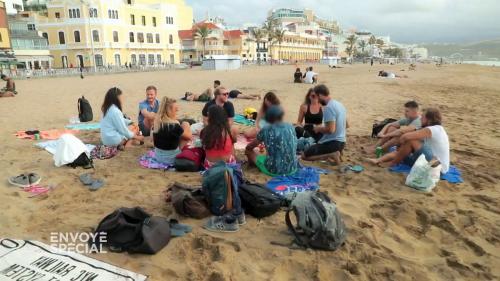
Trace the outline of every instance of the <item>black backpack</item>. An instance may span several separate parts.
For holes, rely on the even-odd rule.
[[[87,169],[94,168],[92,159],[88,157],[86,153],[84,152],[78,156],[72,163],[66,165],[73,168],[81,167],[85,169]]]
[[[111,251],[118,252],[128,251],[130,253],[134,253],[155,254],[168,244],[170,240],[170,225],[166,218],[160,217],[152,216],[139,207],[133,208],[119,208],[104,218],[99,224],[95,232],[95,241],[89,241],[99,249],[103,246],[107,246]],[[101,244],[101,241],[107,242]]]
[[[239,195],[241,199],[242,206],[246,213],[249,214],[258,219],[269,216],[275,213],[279,210],[282,205],[284,201],[282,197],[264,186],[260,184],[251,183],[247,181],[239,186]]]
[[[374,138],[376,138],[379,133],[387,124],[392,123],[398,120],[390,118],[387,118],[381,122],[377,122],[373,124],[372,129],[372,133],[371,137]]]
[[[82,96],[82,97],[78,99],[78,106],[79,118],[80,122],[88,122],[93,120],[93,113],[92,108],[88,100],[83,97],[85,96]]]

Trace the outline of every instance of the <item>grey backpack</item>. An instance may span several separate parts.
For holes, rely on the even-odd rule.
[[[298,193],[291,203],[285,217],[288,228],[295,237],[294,243],[302,247],[329,250],[335,250],[343,244],[346,238],[347,230],[336,205],[325,193],[319,192],[305,191],[307,192]],[[290,216],[291,213],[295,214],[297,225],[293,225]]]

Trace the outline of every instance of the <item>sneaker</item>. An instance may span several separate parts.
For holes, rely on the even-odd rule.
[[[246,223],[246,217],[244,212],[241,213],[241,214],[237,216],[237,221],[238,225],[245,225]]]
[[[212,216],[214,217],[210,217],[204,226],[205,229],[210,231],[217,232],[236,232],[239,230],[239,226],[236,219],[235,221],[231,223],[227,223],[224,217],[222,216]]]

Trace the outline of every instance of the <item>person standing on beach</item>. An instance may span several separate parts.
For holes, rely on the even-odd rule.
[[[348,126],[347,119],[347,112],[344,106],[339,102],[331,98],[329,90],[325,85],[319,85],[314,87],[313,91],[318,97],[320,102],[323,106],[323,125],[314,126],[313,131],[314,133],[323,135],[317,144],[311,146],[302,154],[302,159],[306,161],[329,160],[333,160],[336,164],[340,164],[341,160],[340,156],[345,146],[346,140],[346,131]]]
[[[154,86],[148,86],[146,89],[146,99],[139,103],[139,109],[138,122],[140,130],[142,133],[142,135],[147,137],[150,136],[152,126],[159,108],[159,102],[157,99],[157,88]]]
[[[6,75],[2,74],[0,77],[3,81],[6,81],[6,87],[3,88],[0,92],[0,97],[14,97],[17,93],[15,89],[15,83],[12,78],[7,77]]]

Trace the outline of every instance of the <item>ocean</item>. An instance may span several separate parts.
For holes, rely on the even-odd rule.
[[[475,64],[485,66],[495,66],[500,67],[500,61],[464,61],[461,63],[468,64]]]

